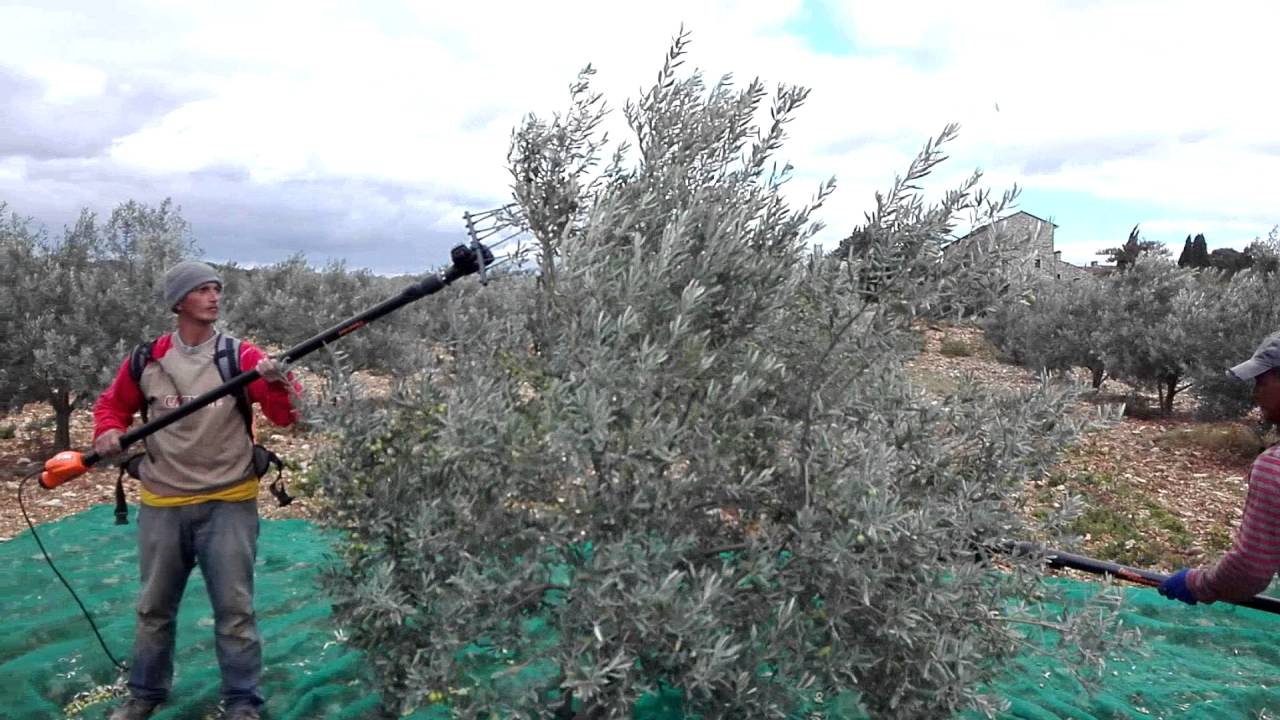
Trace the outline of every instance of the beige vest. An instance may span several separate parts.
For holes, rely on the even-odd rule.
[[[227,395],[143,439],[147,455],[138,470],[144,486],[157,496],[169,497],[201,494],[220,490],[248,479],[252,474],[252,444],[233,396]],[[217,335],[190,353],[174,334],[172,347],[162,357],[146,365],[139,382],[151,420],[162,417],[186,402],[221,385],[223,381],[213,360]]]

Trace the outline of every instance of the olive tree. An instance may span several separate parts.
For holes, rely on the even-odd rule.
[[[76,409],[88,406],[114,375],[128,348],[165,330],[173,321],[160,305],[159,285],[165,267],[197,249],[179,212],[168,200],[155,209],[132,200],[115,207],[105,226],[86,208],[58,240],[51,240],[43,229],[33,229],[30,220],[9,219],[0,234],[5,260],[6,312],[0,318],[6,369],[3,398],[8,405],[37,401],[48,402],[56,414],[54,448],[63,449],[70,445],[70,418]]]
[[[1041,279],[1032,283],[1027,293],[1010,297],[982,320],[985,335],[995,346],[1015,363],[1039,371],[1065,372],[1077,367],[1089,370],[1093,389],[1100,388],[1106,376],[1101,318],[1109,300],[1108,283],[1093,277],[1085,277],[1075,280]]]
[[[299,253],[268,266],[236,271],[234,291],[227,293],[227,326],[235,332],[258,341],[284,347],[295,345],[391,296],[400,289],[394,279],[377,276],[367,269],[349,268],[344,260],[330,260],[320,267],[312,267],[303,253]],[[410,307],[401,312],[383,319],[344,340],[341,350],[347,361],[360,368],[393,371],[404,369],[404,359],[412,354],[413,343],[409,331],[422,320],[421,307]],[[323,362],[326,354],[305,363]]]
[[[47,235],[43,228],[36,227],[32,219],[21,217],[5,203],[0,203],[0,400],[8,410],[15,405],[30,401],[34,393],[29,343],[32,339],[23,329],[35,313],[36,295],[41,286],[41,273],[45,267],[44,254],[48,245]]]
[[[1107,287],[1107,306],[1101,318],[1102,345],[1108,369],[1113,376],[1135,386],[1155,390],[1163,414],[1171,414],[1176,395],[1189,387],[1188,374],[1196,364],[1193,344],[1190,339],[1184,308],[1196,290],[1194,271],[1178,267],[1166,257],[1148,254],[1139,256],[1128,265],[1125,271],[1116,273]]]
[[[1251,409],[1252,384],[1229,378],[1225,370],[1251,356],[1259,341],[1280,327],[1280,308],[1275,299],[1280,291],[1280,278],[1262,268],[1252,268],[1234,274],[1214,269],[1200,270],[1192,287],[1178,297],[1174,313],[1179,316],[1184,327],[1188,353],[1192,360],[1187,374],[1198,400],[1197,415],[1204,419],[1235,418]]]
[[[1273,301],[1280,278],[1260,267],[1234,273],[1212,268],[1178,268],[1156,257],[1141,257],[1125,272],[1102,279],[1084,278],[1067,282],[1041,280],[1024,296],[1010,299],[982,321],[986,337],[1012,362],[1034,370],[1062,371],[1074,368],[1089,368],[1096,389],[1108,372],[1157,394],[1162,412],[1171,413],[1175,397],[1193,388],[1199,417],[1205,420],[1239,416],[1251,407],[1250,385],[1226,377],[1225,369],[1250,355],[1257,342],[1280,326],[1280,307]]]
[[[994,546],[1008,537],[1055,536],[1077,505],[1039,526],[1010,501],[1026,479],[1041,476],[1085,421],[1068,411],[1069,391],[1049,385],[1010,394],[969,386],[938,404],[912,382],[904,364],[919,345],[911,321],[941,301],[935,259],[916,251],[975,206],[974,177],[936,204],[922,202],[919,185],[943,156],[933,141],[880,198],[869,222],[879,258],[897,252],[905,270],[886,277],[874,302],[859,289],[860,261],[823,256],[809,244],[819,225],[812,217],[834,185],[821,184],[809,205],[794,208],[781,192],[791,168],[774,164],[789,122],[808,96],[803,87],[778,88],[765,126],[755,125],[768,93],[758,80],[738,89],[726,77],[708,88],[700,73],[679,76],[686,40],[679,38],[652,87],[624,110],[635,144],[622,145],[594,176],[605,107],[583,71],[565,116],[527,119],[514,133],[511,169],[519,216],[538,241],[537,281],[486,288],[507,298],[450,326],[452,353],[427,355],[384,404],[370,404],[336,373],[332,392],[313,394],[309,415],[332,442],[308,480],[328,509],[321,518],[338,532],[338,563],[323,577],[339,623],[365,655],[389,714],[447,701],[455,717],[629,717],[641,696],[675,687],[687,712],[709,718],[786,717],[800,711],[881,717],[950,718],[960,708],[999,705],[982,690],[1024,646],[1024,627],[1054,627],[1065,668],[1097,670],[1114,630],[1112,612],[1065,614],[1039,601],[1053,595],[1035,558],[1007,557],[997,571]]]

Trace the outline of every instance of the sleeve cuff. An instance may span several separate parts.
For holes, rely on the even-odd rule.
[[[1205,574],[1201,569],[1193,569],[1188,572],[1187,579],[1187,586],[1195,597],[1196,601],[1208,604],[1214,603],[1218,598],[1217,593],[1213,592],[1206,581]]]

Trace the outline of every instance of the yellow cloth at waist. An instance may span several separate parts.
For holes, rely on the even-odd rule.
[[[254,499],[257,497],[259,478],[251,477],[243,482],[215,492],[195,495],[173,496],[159,496],[147,490],[144,486],[140,488],[140,498],[142,503],[149,506],[166,507],[189,505],[212,501],[221,501],[234,502]]]

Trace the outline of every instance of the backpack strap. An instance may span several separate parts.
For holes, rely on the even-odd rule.
[[[123,485],[123,477],[126,473],[138,480],[141,461],[149,452],[144,438],[143,443],[144,451],[133,455],[120,464],[115,491],[115,525],[128,524],[127,507]],[[130,353],[128,367],[130,376],[136,387],[141,391],[140,380],[147,364],[152,361],[155,339],[137,344]],[[144,395],[140,412],[144,425],[148,420],[148,402]]]
[[[240,339],[228,335],[220,335],[216,342],[216,349],[214,357],[214,362],[224,382],[236,377],[241,373],[240,360]],[[252,412],[248,396],[247,388],[243,387],[235,394],[236,405],[244,421],[246,431],[252,439]]]
[[[283,463],[277,454],[255,442],[253,446],[253,462],[255,474],[260,478],[266,475],[272,465],[276,467],[277,477],[270,485],[270,490],[280,506],[286,506],[294,500],[288,493],[282,476]],[[214,361],[224,382],[241,374],[240,357],[240,340],[230,335],[223,335],[217,340]],[[247,388],[242,388],[235,396],[238,408],[244,420],[246,431],[252,440],[252,411]]]
[[[129,374],[136,386],[141,390],[140,381],[146,365],[152,360],[154,341],[149,341],[138,344],[134,347],[129,357]],[[144,425],[148,420],[148,404],[144,396],[141,410],[141,414]]]

